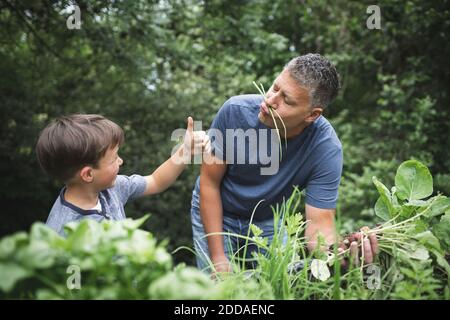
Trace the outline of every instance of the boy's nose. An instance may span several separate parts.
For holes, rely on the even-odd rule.
[[[122,157],[121,159],[119,156],[119,165],[120,167],[123,163]]]

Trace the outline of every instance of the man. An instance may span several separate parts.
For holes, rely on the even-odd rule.
[[[308,222],[305,233],[310,251],[317,246],[319,233],[323,236],[327,247],[338,242],[334,220],[343,161],[342,146],[334,130],[322,113],[338,94],[339,86],[338,75],[334,66],[320,54],[308,54],[292,59],[274,81],[265,98],[257,95],[245,95],[232,97],[221,107],[210,128],[228,138],[230,129],[235,132],[270,131],[273,142],[273,128],[280,127],[281,149],[273,174],[262,174],[263,163],[261,149],[268,140],[259,134],[257,143],[250,138],[235,144],[233,139],[213,139],[214,158],[204,162],[193,192],[191,215],[194,243],[197,256],[197,264],[200,269],[208,270],[208,266],[215,266],[213,272],[231,271],[230,258],[240,251],[242,243],[238,238],[216,233],[224,232],[247,236],[250,222],[256,224],[263,232],[262,237],[267,237],[271,242],[274,232],[272,205],[279,203],[290,196],[295,185],[306,190],[305,212]],[[363,243],[366,263],[371,263],[377,248],[375,236]],[[271,116],[269,107],[276,111],[285,124]],[[353,253],[358,256],[357,242],[352,242],[350,246]],[[269,146],[270,153],[277,155],[278,147]],[[243,161],[235,161],[243,154]],[[248,250],[248,258],[253,250]]]

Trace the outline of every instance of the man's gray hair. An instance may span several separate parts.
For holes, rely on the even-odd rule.
[[[287,69],[292,77],[302,86],[310,90],[310,102],[312,107],[319,107],[326,108],[336,97],[340,87],[338,74],[333,64],[325,58],[319,54],[314,54],[311,53],[294,58],[286,64],[285,69]]]

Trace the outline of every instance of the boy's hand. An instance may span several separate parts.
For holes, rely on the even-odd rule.
[[[209,137],[205,131],[193,131],[193,125],[194,127],[192,116],[187,118],[188,123],[183,145],[183,158],[188,162],[184,162],[186,163],[190,162],[190,159],[195,155],[202,154],[203,152],[207,153],[211,153],[211,146]]]

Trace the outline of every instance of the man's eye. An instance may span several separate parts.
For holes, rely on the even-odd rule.
[[[279,91],[279,89],[275,87],[273,87],[273,91],[275,92]]]

